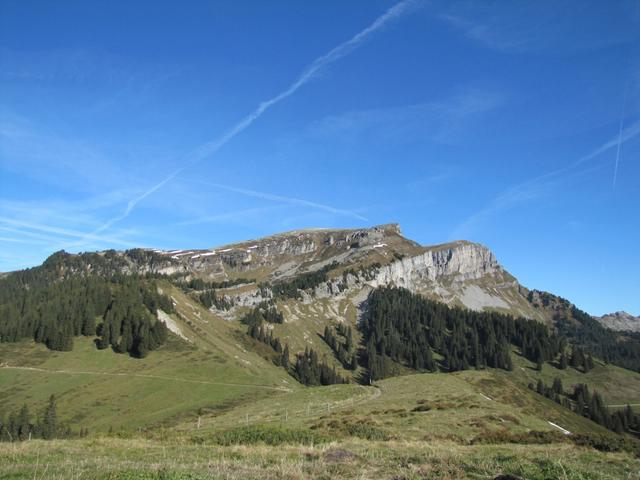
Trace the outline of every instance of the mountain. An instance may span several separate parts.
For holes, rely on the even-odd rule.
[[[599,322],[607,328],[618,331],[623,331],[640,332],[640,317],[632,315],[623,311],[620,311],[608,314],[599,317],[593,317]]]
[[[305,458],[324,458],[326,443],[335,441],[355,470],[333,472],[348,476],[365,467],[368,451],[388,451],[400,456],[408,445],[456,445],[480,455],[495,456],[495,465],[504,465],[492,444],[505,444],[511,453],[517,444],[557,463],[578,455],[586,445],[623,457],[640,450],[634,439],[640,420],[632,410],[618,408],[637,401],[640,390],[640,341],[630,333],[612,331],[564,298],[521,286],[485,246],[464,240],[426,247],[404,237],[396,224],[368,228],[300,230],[208,249],[177,250],[139,249],[72,254],[57,251],[38,267],[6,274],[0,280],[0,440],[58,436],[75,437],[60,447],[91,451],[96,463],[112,465],[103,477],[116,477],[132,464],[126,452],[143,441],[166,456],[167,437],[180,450],[196,464],[207,456],[195,444],[223,450],[232,444],[306,444]],[[0,472],[23,468],[32,476],[39,454],[27,444],[23,460],[0,467]],[[598,468],[592,459],[562,465],[562,470],[587,478]],[[532,458],[519,470],[527,478],[548,478],[551,474]],[[44,428],[53,408],[64,429]],[[481,464],[470,462],[471,475],[490,476]],[[113,465],[102,456],[113,448],[122,456]],[[190,473],[226,473],[210,464]],[[69,473],[61,463],[51,467],[62,477]],[[260,477],[262,466],[246,477]],[[95,441],[112,443],[98,448]]]
[[[402,236],[399,225],[391,224],[364,229],[318,229],[289,232],[261,239],[223,246],[208,250],[147,251],[145,261],[136,263],[130,270],[142,273],[150,272],[198,278],[209,281],[236,281],[241,278],[256,282],[252,290],[246,285],[226,290],[225,295],[237,305],[249,306],[265,299],[255,293],[259,282],[278,282],[303,274],[308,274],[335,264],[330,277],[334,278],[347,271],[346,283],[348,292],[343,297],[352,294],[361,299],[369,290],[382,285],[396,285],[447,303],[477,310],[493,309],[545,321],[549,320],[527,300],[528,290],[520,286],[515,278],[500,265],[491,251],[482,245],[465,241],[459,241],[433,246],[423,246]],[[314,293],[317,298],[328,298],[337,281],[317,285]]]

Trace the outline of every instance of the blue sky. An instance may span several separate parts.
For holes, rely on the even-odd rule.
[[[351,1],[300,2],[0,1],[0,272],[36,265],[56,250],[79,251],[129,247],[201,248],[303,227],[357,227],[397,221],[407,236],[427,245],[462,238],[485,243],[524,285],[560,294],[595,315],[622,309],[640,315],[640,5],[639,1],[425,2]]]

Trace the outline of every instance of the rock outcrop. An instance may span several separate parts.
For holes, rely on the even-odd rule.
[[[635,316],[623,311],[620,311],[604,315],[600,317],[593,317],[604,326],[613,330],[620,331],[627,331],[640,332],[640,316]]]
[[[443,246],[430,249],[419,255],[399,260],[380,268],[375,278],[377,285],[384,285],[393,284],[411,289],[417,283],[425,280],[433,282],[439,281],[458,282],[480,278],[484,276],[494,274],[501,268],[492,252],[482,245],[466,242],[457,242],[448,246]]]

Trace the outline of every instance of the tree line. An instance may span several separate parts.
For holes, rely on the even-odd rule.
[[[625,433],[631,433],[637,436],[640,432],[640,418],[629,405],[623,409],[612,412],[607,408],[601,395],[596,391],[591,391],[586,384],[576,384],[570,392],[564,390],[562,383],[559,378],[555,378],[551,387],[546,385],[539,379],[536,386],[530,383],[529,388],[582,416],[583,416],[608,429],[620,434]]]
[[[12,412],[7,415],[0,413],[0,441],[9,442],[14,442],[23,441],[31,439],[43,439],[48,440],[58,438],[66,438],[71,437],[72,433],[69,427],[60,423],[58,419],[56,401],[55,397],[51,395],[46,405],[43,409],[40,414],[34,417],[30,412],[28,407],[25,403],[18,411]],[[86,435],[87,431],[82,429],[81,434]]]
[[[284,317],[281,312],[278,311],[276,306],[268,303],[269,302],[262,302],[252,309],[240,319],[241,323],[249,326],[254,325],[259,325],[263,322],[277,324],[282,324],[284,321]]]
[[[128,353],[134,357],[143,358],[150,352],[165,343],[168,334],[168,330],[165,324],[157,319],[157,313],[158,307],[169,313],[174,311],[172,302],[168,297],[158,294],[153,282],[151,289],[147,284],[136,281],[135,277],[126,277],[121,284],[116,285],[116,292],[103,316],[103,321],[99,328],[97,345],[100,350],[110,347],[118,353]]]
[[[273,333],[273,329],[266,326],[267,323],[282,323],[283,317],[275,306],[263,305],[253,309],[242,318],[242,322],[248,326],[247,333],[250,337],[270,347],[274,353],[272,359],[275,365],[282,367],[299,382],[305,385],[327,385],[339,383],[348,383],[348,380],[337,373],[335,367],[331,367],[325,362],[320,360],[314,349],[306,348],[304,353],[297,353],[294,364],[290,364],[290,350],[288,344],[282,342]]]
[[[232,303],[225,298],[220,298],[216,293],[215,289],[208,289],[199,294],[197,298],[207,309],[214,307],[219,310],[228,310],[232,307]]]
[[[328,385],[333,384],[348,383],[348,380],[337,373],[335,367],[331,367],[324,362],[319,360],[317,353],[313,349],[306,347],[304,353],[296,355],[296,362],[293,369],[294,375],[300,383],[307,385]]]
[[[356,370],[358,366],[357,359],[357,353],[354,346],[353,340],[353,336],[351,327],[342,323],[338,323],[335,327],[335,329],[328,325],[324,329],[323,339],[332,350],[337,358],[346,370]]]
[[[636,334],[615,332],[605,327],[587,313],[572,305],[566,313],[558,314],[555,320],[559,332],[574,343],[583,347],[593,355],[607,362],[635,371],[640,373],[640,336]]]
[[[510,370],[514,367],[511,358],[511,345],[517,346],[526,358],[539,363],[555,359],[566,346],[566,341],[549,331],[547,327],[535,321],[494,312],[478,312],[450,306],[430,300],[402,288],[382,287],[373,291],[367,301],[365,314],[360,325],[363,335],[366,363],[369,373],[369,381],[384,378],[394,373],[394,365],[400,364],[419,371],[435,371],[438,367],[433,355],[434,351],[443,357],[440,367],[445,372],[488,367]]]
[[[163,343],[167,336],[166,326],[155,318],[159,308],[169,313],[173,311],[173,304],[169,298],[158,293],[156,282],[153,278],[133,274],[127,275],[111,271],[112,264],[97,254],[86,254],[75,256],[59,253],[53,255],[40,267],[12,273],[0,280],[0,342],[15,342],[28,337],[52,350],[67,351],[73,349],[73,338],[79,336],[98,337],[97,346],[101,348],[113,347],[116,352],[127,352],[133,356],[142,357]],[[84,262],[87,256],[100,259],[90,269]],[[107,276],[97,275],[96,271],[103,271]]]

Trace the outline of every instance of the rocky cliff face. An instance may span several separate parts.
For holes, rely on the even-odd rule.
[[[635,316],[623,311],[620,311],[604,315],[601,317],[593,317],[604,326],[613,330],[622,331],[640,332],[640,316]]]
[[[491,308],[509,311],[517,315],[533,318],[540,318],[526,300],[516,279],[502,268],[491,251],[482,245],[462,241],[449,244],[426,248],[419,254],[402,258],[372,269],[365,269],[355,274],[349,274],[342,282],[346,281],[346,286],[350,291],[362,289],[355,299],[363,300],[371,289],[383,286],[394,286],[406,288],[415,293],[420,293],[450,304],[457,304],[471,309],[480,310]],[[320,285],[315,292],[317,297],[330,297],[343,288],[340,284],[341,280],[335,280],[327,285]]]
[[[501,268],[492,252],[482,245],[465,242],[457,242],[449,246],[438,247],[428,250],[421,254],[393,262],[379,269],[376,275],[376,282],[380,285],[393,284],[411,289],[418,283],[426,280],[433,282],[437,281],[462,282],[466,280],[478,279],[486,275],[491,275],[495,273]]]

